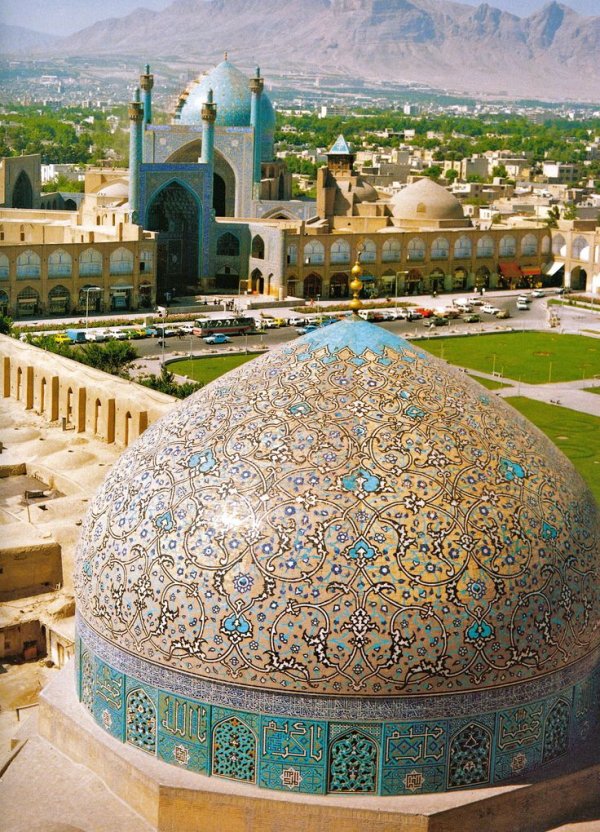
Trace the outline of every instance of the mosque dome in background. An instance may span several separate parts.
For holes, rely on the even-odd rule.
[[[209,88],[213,90],[213,97],[217,107],[216,125],[226,127],[250,127],[251,95],[249,84],[249,78],[227,59],[225,59],[202,77],[190,90],[180,114],[179,123],[186,125],[201,124],[201,106],[207,101]],[[275,125],[275,114],[271,101],[264,91],[261,96],[261,140],[263,161],[271,161],[273,157],[273,145]]]
[[[460,371],[379,327],[354,319],[335,324],[275,349],[208,385],[149,428],[113,468],[88,513],[77,555],[76,590],[82,654],[153,689],[199,699],[220,718],[234,708],[246,714],[248,726],[272,713],[315,721],[336,741],[354,724],[371,760],[403,725],[434,721],[436,772],[423,768],[422,791],[498,782],[510,775],[510,760],[492,772],[491,748],[505,724],[518,736],[516,704],[531,729],[529,703],[535,703],[539,730],[526,750],[509,744],[512,757],[523,752],[529,768],[557,755],[555,746],[544,752],[544,715],[562,724],[560,748],[571,742],[569,721],[577,684],[590,687],[593,652],[599,640],[598,560],[599,518],[591,493],[565,457],[531,424]],[[372,788],[339,787],[331,749],[318,785],[299,790],[406,792],[399,752],[388,776]],[[472,742],[484,744],[474,778],[452,761],[453,743],[469,722]]]
[[[465,220],[464,211],[459,200],[445,188],[428,178],[424,177],[398,192],[390,201],[393,217],[405,220],[437,221],[448,220]]]

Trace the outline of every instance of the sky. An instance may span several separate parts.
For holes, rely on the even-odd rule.
[[[137,8],[144,7],[158,10],[171,4],[172,0],[93,0],[0,0],[0,23],[23,26],[27,28],[50,33],[67,35],[97,21],[111,17],[123,16]],[[486,0],[489,4],[524,17],[543,6],[548,0]],[[566,4],[583,15],[600,15],[600,0],[562,0]],[[458,0],[471,5],[479,5],[482,0]]]

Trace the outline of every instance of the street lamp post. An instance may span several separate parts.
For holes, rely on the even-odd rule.
[[[97,286],[88,286],[90,287],[85,287],[81,290],[86,293],[86,308],[85,327],[86,331],[88,329],[89,317],[89,293],[92,291],[101,291],[101,288]]]

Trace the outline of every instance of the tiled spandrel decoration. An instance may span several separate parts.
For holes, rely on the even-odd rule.
[[[298,720],[290,718],[262,716],[261,726],[260,785],[271,789],[312,793],[324,793],[326,789],[327,749],[327,723]]]
[[[200,703],[164,692],[159,692],[158,725],[158,740],[157,755],[166,762],[204,774],[210,774],[209,760],[210,738],[210,708]]]

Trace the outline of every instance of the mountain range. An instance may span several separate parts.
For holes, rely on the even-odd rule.
[[[484,3],[476,7],[446,0],[176,0],[159,12],[141,8],[124,17],[106,19],[65,38],[46,44],[46,55],[139,57],[140,61],[163,59],[203,70],[219,60],[224,49],[243,68],[259,63],[265,72],[293,72],[395,82],[420,83],[454,92],[479,93],[551,99],[599,100],[600,68],[597,58],[600,47],[600,16],[584,17],[562,3],[550,2],[530,16],[522,18]]]

